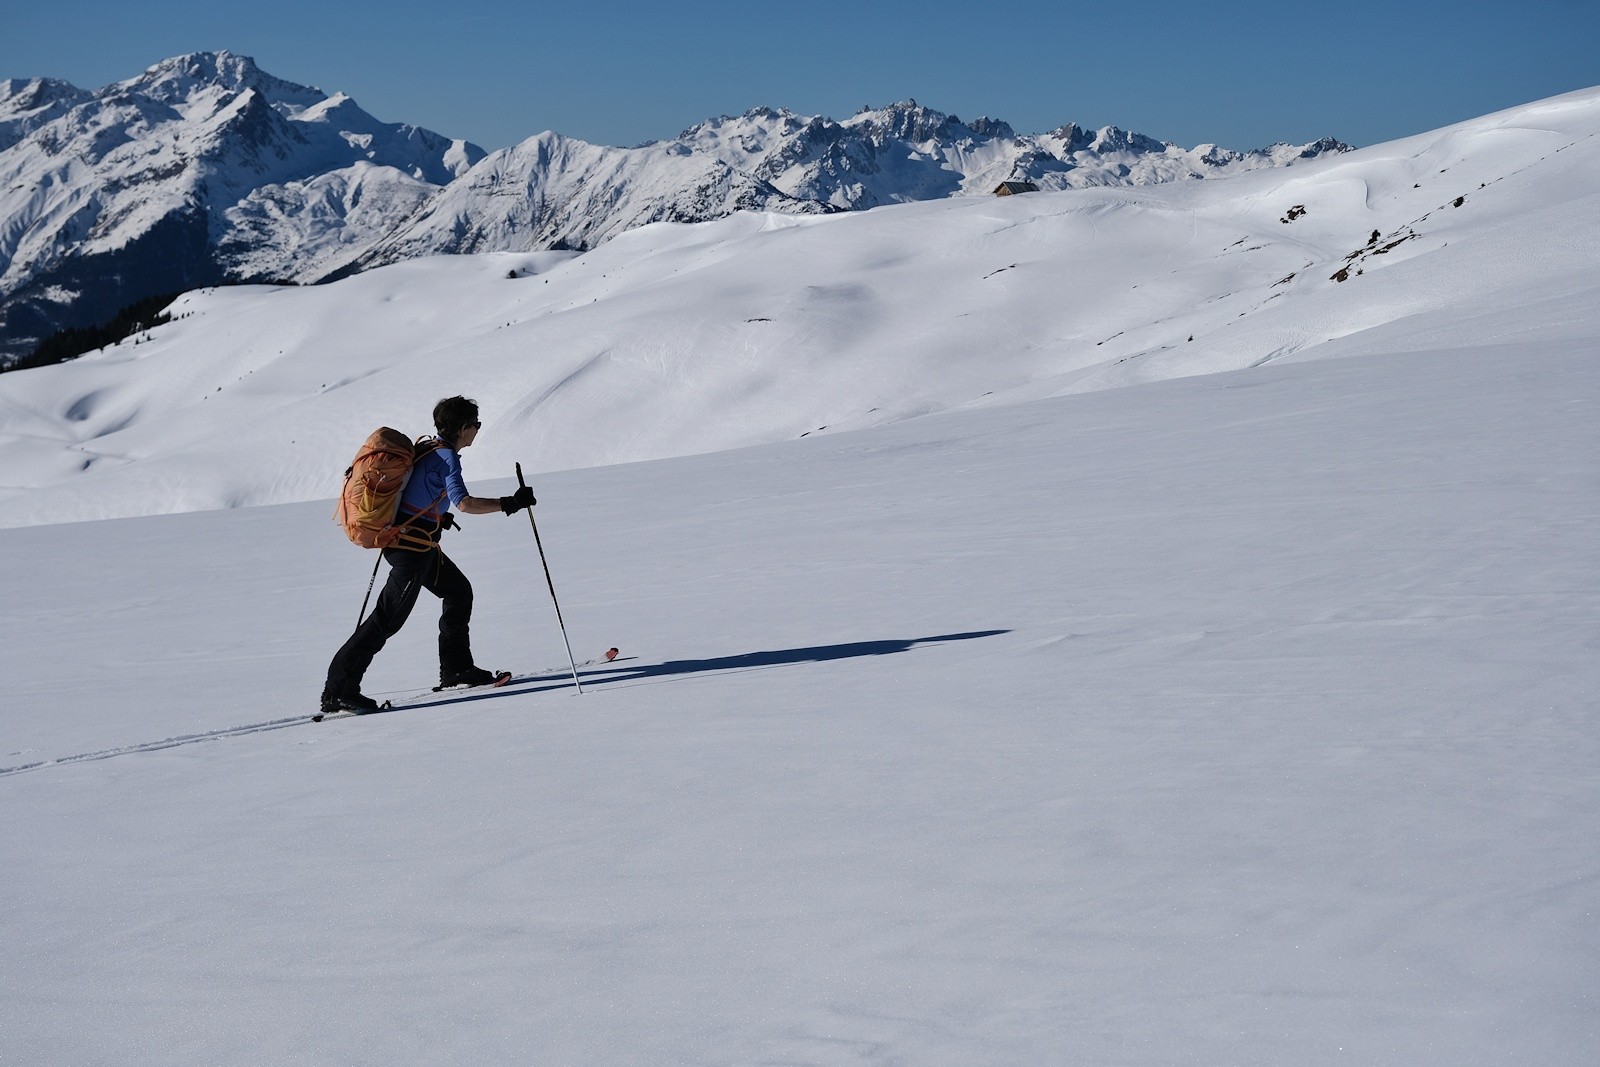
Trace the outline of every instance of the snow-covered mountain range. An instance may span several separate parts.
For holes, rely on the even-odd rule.
[[[984,118],[970,123],[906,100],[884,108],[866,109],[844,122],[765,108],[701,123],[676,138],[629,149],[604,148],[549,132],[491,155],[343,269],[376,266],[422,255],[560,248],[589,249],[627,229],[658,221],[707,221],[741,209],[817,214],[966,195],[989,195],[1001,182],[1021,179],[1045,190],[1110,185],[1138,185],[1226,175],[1349,151],[1349,146],[1331,139],[1241,153],[1207,144],[1189,150],[1110,126],[1091,133],[1072,124],[1043,135],[1019,136],[1006,123]],[[327,264],[315,264],[306,278],[322,273]]]
[[[1093,132],[1069,124],[1047,134],[1020,137],[1005,123],[985,118],[968,123],[909,101],[862,112],[843,122],[763,108],[702,123],[674,139],[626,149],[595,145],[548,132],[494,153],[414,126],[379,122],[344,95],[287,82],[262,71],[250,58],[217,51],[169,58],[136,77],[92,92],[52,79],[0,80],[0,369],[14,362],[59,328],[93,326],[134,301],[228,280],[314,282],[421,255],[593,247],[621,231],[656,221],[708,221],[743,209],[815,214],[991,191],[1001,180],[1022,179],[1048,189],[1220,176],[1348,150],[1334,140],[1242,153],[1206,144],[1189,150],[1110,127]]]
[[[363,247],[484,156],[482,149],[414,126],[378,122],[341,94],[331,95],[272,77],[247,58],[222,52],[187,55],[160,62],[135,78],[91,92],[51,79],[0,82],[0,367],[60,328],[100,323],[133,301],[238,277],[267,277],[294,261],[337,261],[342,248]],[[264,242],[279,249],[271,264],[253,257]]]
[[[1596,243],[1600,203],[1592,178],[1600,148],[1600,92],[1591,89],[1398,141],[1219,180],[939,199],[821,215],[745,211],[706,223],[639,226],[589,251],[500,252],[412,259],[318,286],[228,286],[185,293],[169,306],[173,322],[64,364],[0,374],[0,526],[307,500],[332,495],[352,444],[379,423],[422,433],[433,401],[457,392],[480,399],[495,430],[473,453],[491,469],[559,470],[705,452],[887,424],[938,412],[1342,353],[1587,338],[1600,295]]]

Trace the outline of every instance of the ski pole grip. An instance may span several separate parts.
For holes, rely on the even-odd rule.
[[[524,478],[520,462],[515,463],[516,474],[519,482],[519,486],[523,488],[527,487]]]

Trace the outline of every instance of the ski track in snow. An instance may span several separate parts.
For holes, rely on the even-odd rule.
[[[0,768],[1,777],[54,767],[159,751],[316,723],[312,714],[307,714],[176,736],[154,741],[117,746],[97,751],[41,760]],[[562,688],[566,683],[550,677],[566,667],[552,667],[522,674],[506,685],[479,692],[464,691],[457,695],[440,695],[438,690],[405,690],[377,695],[393,701],[398,694],[400,700],[374,714],[414,710],[542,691],[526,687],[534,682],[547,681],[558,683],[547,688]],[[576,664],[582,678],[582,669],[600,663],[627,663],[635,657],[620,657],[607,661],[602,657]]]
[[[652,680],[694,674],[726,674],[770,669],[798,664],[890,654],[942,642],[997,636],[1006,631],[993,630],[900,641],[874,641],[649,664],[635,664],[637,657],[595,658],[574,665],[580,681],[589,684],[645,683]],[[341,715],[328,721],[343,721],[350,718],[374,719],[390,714],[505,699],[570,688],[572,680],[569,667],[559,666],[524,672],[505,685],[476,687],[459,691],[427,689],[375,693],[386,702],[377,710],[353,716]],[[182,735],[0,768],[0,778],[54,767],[160,751],[317,723],[311,713]]]
[[[160,751],[179,747],[286,728],[311,722],[311,716],[305,715],[173,737],[156,741],[116,747],[99,751],[47,759],[0,769],[0,777],[53,767],[104,760],[121,756]]]

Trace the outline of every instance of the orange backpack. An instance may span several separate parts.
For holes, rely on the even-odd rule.
[[[416,462],[439,446],[438,440],[423,440],[414,445],[403,433],[388,427],[380,427],[368,437],[345,472],[343,489],[333,516],[354,544],[364,548],[389,548],[403,538],[408,542],[417,540],[421,534],[394,524],[402,491]],[[429,540],[417,548],[431,548],[433,541]]]

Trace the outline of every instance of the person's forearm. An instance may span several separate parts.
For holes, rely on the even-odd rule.
[[[457,505],[457,509],[466,514],[485,514],[496,513],[502,511],[499,498],[488,498],[468,496]]]

